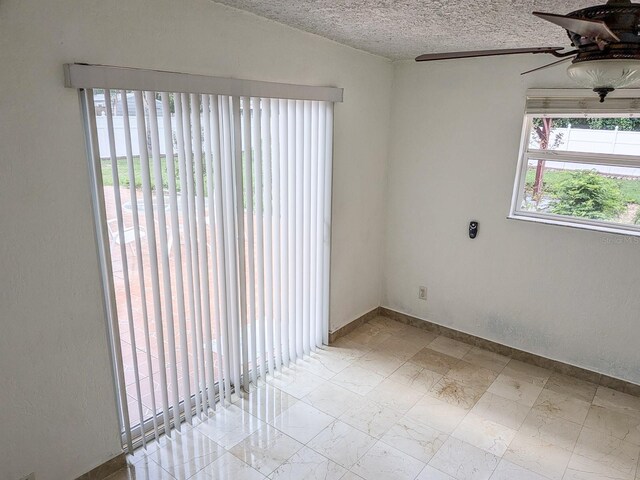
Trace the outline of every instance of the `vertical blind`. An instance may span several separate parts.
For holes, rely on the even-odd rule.
[[[100,76],[100,80],[68,79],[68,86],[79,88],[86,126],[99,249],[114,358],[123,440],[130,452],[135,442],[145,443],[148,436],[156,436],[215,409],[219,400],[231,401],[231,393],[249,389],[249,383],[299,359],[328,341],[328,325],[333,101],[217,94],[204,87],[205,93],[127,89],[119,77]],[[158,80],[151,86],[169,86]],[[297,98],[301,90],[291,89]]]

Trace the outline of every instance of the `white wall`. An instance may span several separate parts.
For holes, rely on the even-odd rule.
[[[171,0],[61,0],[53,2],[30,0],[1,0],[0,9],[0,273],[0,478],[12,480],[35,470],[38,479],[72,479],[120,452],[91,214],[87,168],[76,92],[63,88],[63,62],[86,62],[315,85],[335,85],[345,88],[345,102],[335,108],[334,206],[331,316],[332,330],[380,304],[384,193],[380,186],[385,179],[392,65],[386,60],[204,0],[175,1]]]
[[[541,355],[640,383],[640,316],[640,268],[639,239],[506,219],[510,202],[521,132],[526,88],[573,87],[561,66],[521,78],[519,73],[551,59],[521,56],[418,64],[410,62],[396,64],[390,140],[384,300],[385,306],[469,333]],[[471,241],[466,232],[471,218],[479,221],[479,236]],[[418,285],[428,286],[428,302],[417,299]]]

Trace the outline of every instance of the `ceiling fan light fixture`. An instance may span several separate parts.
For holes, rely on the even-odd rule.
[[[608,93],[614,89],[628,87],[640,81],[640,59],[600,59],[573,63],[567,69],[567,73],[570,78],[578,84],[584,87],[590,88],[600,95],[600,101],[602,102]]]

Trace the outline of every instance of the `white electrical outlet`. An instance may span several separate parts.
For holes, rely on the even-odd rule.
[[[419,288],[418,297],[419,299],[427,301],[427,287],[423,286],[420,286]]]
[[[19,480],[36,480],[35,473],[33,472],[29,474],[20,478]]]

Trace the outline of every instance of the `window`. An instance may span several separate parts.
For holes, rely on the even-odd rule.
[[[231,402],[231,394],[301,358],[328,342],[331,187],[333,103],[342,99],[342,89],[278,84],[90,65],[68,65],[67,86],[79,88],[85,122],[99,250],[118,392],[123,442],[129,451],[150,438],[199,416],[205,416],[222,399]]]
[[[529,96],[523,129],[521,151],[514,188],[510,218],[617,233],[640,235],[640,116],[629,109],[636,109],[636,99],[615,97],[611,103],[595,104],[590,100],[578,98],[547,97],[543,99]]]

